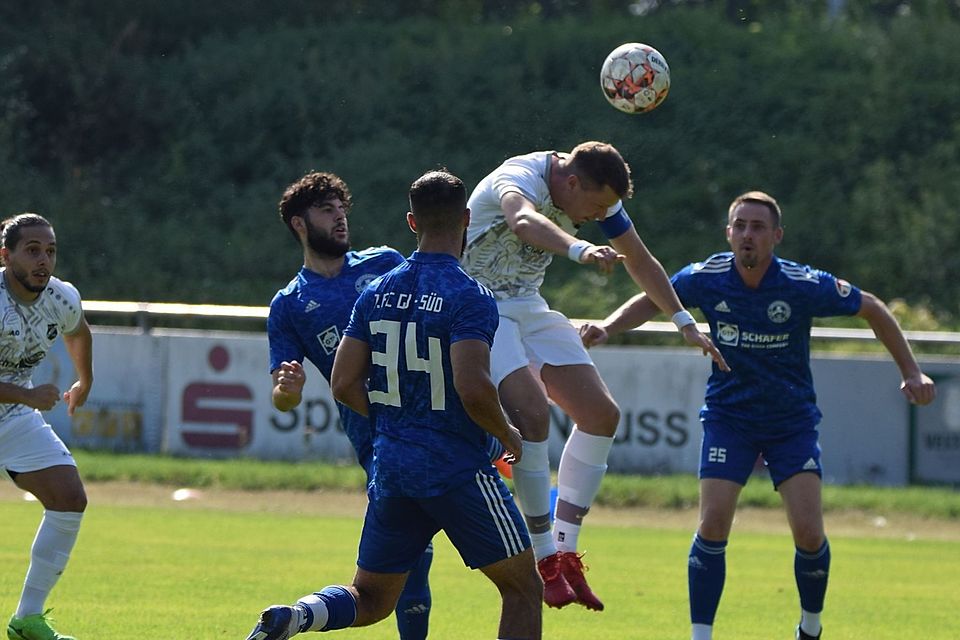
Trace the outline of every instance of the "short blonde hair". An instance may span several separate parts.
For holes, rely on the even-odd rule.
[[[781,221],[782,213],[779,205],[775,199],[767,193],[760,191],[749,191],[738,196],[732,201],[728,209],[728,217],[732,214],[736,207],[743,203],[756,203],[766,206],[772,215],[775,228],[781,226]]]

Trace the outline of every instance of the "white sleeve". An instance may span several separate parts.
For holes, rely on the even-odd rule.
[[[536,206],[540,206],[542,187],[544,183],[542,175],[533,167],[526,163],[521,163],[509,160],[497,169],[491,180],[491,187],[499,202],[506,194],[513,192],[518,193]]]
[[[75,286],[68,282],[61,281],[62,289],[62,294],[67,303],[63,306],[63,332],[68,335],[74,333],[77,329],[83,316],[81,298],[79,293]]]

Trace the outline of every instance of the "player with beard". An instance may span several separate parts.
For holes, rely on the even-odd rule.
[[[32,371],[42,361],[58,336],[62,336],[78,378],[62,396],[69,416],[86,401],[93,381],[91,332],[83,316],[80,296],[74,286],[53,276],[57,258],[56,236],[50,223],[41,216],[26,212],[3,221],[0,233],[0,255],[4,265],[0,282],[0,441],[0,465],[20,488],[33,494],[45,509],[32,546],[30,564],[16,612],[8,623],[7,635],[10,640],[74,640],[51,629],[44,602],[64,570],[76,540],[87,501],[84,488],[71,453],[40,413],[52,409],[62,395],[55,384],[32,384]]]
[[[336,350],[356,299],[370,281],[404,262],[404,257],[392,248],[380,246],[351,252],[348,216],[352,203],[352,196],[345,181],[331,173],[311,171],[286,189],[279,204],[280,216],[303,250],[303,266],[291,282],[277,293],[271,302],[268,323],[270,362],[273,381],[272,401],[277,410],[288,411],[300,404],[306,376],[303,364],[304,357],[310,360],[328,382]],[[396,608],[397,625],[402,640],[419,640],[427,637],[431,600],[428,578],[433,549],[429,546],[412,572]],[[372,460],[372,434],[368,420],[338,402],[341,423],[356,452],[359,462],[369,474]]]

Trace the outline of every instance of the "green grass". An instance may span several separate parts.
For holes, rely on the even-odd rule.
[[[317,463],[270,462],[250,460],[204,460],[142,455],[122,455],[100,452],[74,451],[83,477],[88,481],[122,480],[164,484],[173,486],[212,487],[252,490],[285,489],[311,490],[324,489],[362,490],[365,479],[363,471],[356,464],[336,465]],[[824,495],[824,511],[857,510],[886,513],[895,512],[928,517],[960,520],[960,491],[948,488],[925,487],[887,488],[856,486],[825,486]],[[684,508],[698,503],[698,482],[692,475],[650,476],[607,474],[596,503],[613,507]],[[744,489],[739,505],[749,507],[780,508],[780,497],[771,488],[768,480],[755,478]]]
[[[360,519],[344,517],[317,518],[300,514],[191,508],[172,502],[158,507],[94,506],[88,513],[70,566],[50,599],[59,627],[83,640],[245,638],[262,607],[277,602],[289,602],[329,584],[349,581],[353,574]],[[837,536],[831,538],[834,560],[824,621],[830,640],[954,640],[960,636],[956,584],[960,555],[957,543],[925,540],[867,539]],[[583,547],[589,550],[590,581],[608,605],[604,613],[592,613],[578,607],[544,611],[544,637],[556,640],[660,640],[689,638],[686,593],[686,557],[690,542],[689,530],[655,530],[624,526],[588,526],[581,537]],[[729,546],[727,583],[716,626],[715,640],[789,640],[797,617],[797,598],[793,581],[792,546],[788,536],[738,533]],[[499,603],[494,589],[479,573],[466,570],[445,537],[439,535],[431,577],[434,595],[431,639],[486,640],[495,637]],[[40,516],[38,504],[0,500],[0,612],[14,609],[27,562],[27,552]],[[334,636],[385,639],[397,637],[390,618],[376,626]]]

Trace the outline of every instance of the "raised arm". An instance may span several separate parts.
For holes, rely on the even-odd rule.
[[[877,337],[892,356],[901,373],[902,381],[900,388],[905,397],[912,403],[922,405],[932,402],[936,395],[935,383],[923,373],[899,325],[886,304],[871,293],[862,292],[861,307],[857,315],[865,319]]]
[[[499,440],[510,454],[505,461],[512,463],[520,460],[522,452],[522,439],[519,431],[507,422],[501,407],[496,387],[493,383],[489,371],[490,348],[483,340],[468,339],[455,342],[450,346],[450,353],[454,387],[468,415],[483,429]]]
[[[519,193],[509,192],[501,199],[501,207],[507,224],[520,240],[527,244],[558,254],[570,257],[583,264],[595,264],[604,272],[609,273],[623,258],[616,249],[605,245],[595,245],[578,239],[565,231],[536,210],[533,204]]]
[[[700,349],[704,355],[709,355],[722,371],[729,371],[729,367],[722,355],[708,336],[699,331],[692,317],[684,309],[663,267],[647,248],[637,233],[632,224],[625,232],[610,241],[612,246],[625,256],[624,265],[633,280],[647,295],[658,308],[670,316],[679,329],[687,343]]]
[[[587,348],[604,343],[612,336],[619,334],[641,325],[659,314],[660,310],[646,293],[640,293],[631,298],[599,323],[585,322],[579,329],[582,341]]]
[[[369,403],[366,384],[368,378],[370,365],[370,348],[366,342],[345,335],[341,340],[336,353],[331,375],[330,384],[332,393],[335,399],[347,406],[355,412],[365,417],[369,417]]]

